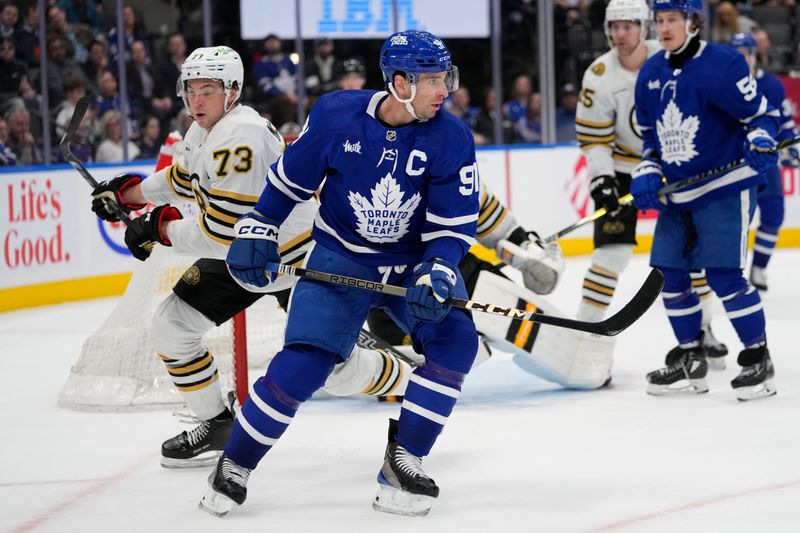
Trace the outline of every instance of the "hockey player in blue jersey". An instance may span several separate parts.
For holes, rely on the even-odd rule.
[[[308,199],[321,187],[320,206],[311,235],[316,243],[307,260],[308,268],[409,287],[406,299],[300,278],[292,294],[284,344],[242,408],[200,507],[219,516],[245,501],[248,475],[284,432],[301,404],[321,387],[337,362],[347,358],[371,307],[384,307],[403,325],[427,361],[415,370],[404,396],[399,419],[390,421],[389,440],[378,476],[379,490],[372,507],[378,510],[409,515],[426,515],[440,490],[422,468],[422,459],[429,453],[454,406],[477,351],[478,337],[469,312],[443,304],[449,296],[467,297],[457,266],[474,240],[479,208],[479,185],[473,139],[469,130],[456,118],[441,108],[445,97],[458,86],[458,72],[443,41],[424,31],[407,31],[391,35],[382,46],[379,64],[389,91],[340,91],[320,97],[298,138],[270,168],[265,189],[253,212],[239,218],[226,262],[233,276],[255,286],[265,286],[273,280],[264,268],[281,261],[276,242],[284,220],[296,203]]]
[[[666,355],[666,367],[647,374],[648,392],[657,395],[678,391],[706,392],[707,357],[701,343],[701,304],[691,288],[690,270],[705,268],[709,285],[722,300],[726,313],[744,346],[737,359],[743,370],[731,383],[740,401],[776,394],[773,380],[774,370],[766,344],[765,317],[758,291],[749,285],[743,273],[746,259],[748,228],[756,203],[756,187],[763,182],[763,173],[777,164],[776,141],[779,114],[761,93],[742,56],[729,47],[705,42],[697,35],[702,27],[702,0],[655,0],[652,5],[657,34],[665,50],[648,59],[638,76],[635,92],[638,121],[644,137],[643,158],[634,171],[631,192],[638,208],[661,210],[656,226],[650,264],[661,269],[665,277],[663,297],[668,317],[679,344]],[[744,156],[745,163],[660,199],[657,192],[661,186],[738,161]]]
[[[761,291],[767,291],[767,279],[766,268],[778,239],[778,234],[784,218],[784,194],[780,166],[776,165],[765,172],[766,184],[760,187],[758,191],[759,225],[757,229],[750,275],[750,283]],[[776,138],[778,144],[795,136],[795,125],[787,102],[783,85],[775,75],[756,68],[756,41],[750,33],[737,33],[732,38],[729,44],[743,54],[753,76],[757,81],[759,89],[773,106],[781,112],[780,128]],[[797,164],[797,149],[793,146],[785,149],[782,164]]]

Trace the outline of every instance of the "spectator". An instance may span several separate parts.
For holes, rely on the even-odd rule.
[[[85,63],[87,56],[87,47],[95,37],[87,25],[69,23],[63,10],[57,5],[51,5],[47,11],[47,15],[49,24],[48,29],[49,33],[63,36],[69,44],[67,50],[67,55],[79,63]],[[48,42],[51,40],[48,35]]]
[[[69,76],[64,81],[64,87],[66,96],[56,117],[55,122],[55,131],[58,138],[63,136],[74,113],[77,102],[86,95],[86,81],[81,77]]]
[[[362,90],[366,83],[366,75],[364,66],[358,59],[349,59],[343,62],[342,71],[339,80],[339,88],[343,90]]]
[[[271,99],[282,97],[288,99],[292,105],[297,103],[296,84],[296,68],[293,62],[282,51],[282,44],[280,39],[277,35],[271,34],[265,38],[263,45],[263,53],[255,62],[253,70],[254,79],[260,91]]]
[[[561,93],[561,104],[556,110],[555,114],[556,136],[556,141],[561,142],[576,141],[575,121],[578,98],[578,92],[574,84],[568,83],[563,86]]]
[[[9,132],[7,123],[4,117],[0,117],[0,167],[5,166],[17,166],[17,159],[15,154],[7,146]]]
[[[166,56],[162,62],[158,65],[158,70],[164,84],[169,90],[167,94],[172,98],[172,106],[171,115],[174,116],[184,107],[182,99],[178,97],[176,89],[180,75],[180,69],[186,58],[187,48],[186,42],[184,36],[180,33],[175,32],[169,35],[166,42]]]
[[[129,93],[134,110],[134,115],[145,113],[155,115],[163,124],[170,117],[173,106],[173,102],[158,72],[149,62],[145,46],[141,41],[134,41],[131,46],[131,60],[127,66],[127,77]],[[174,85],[170,90],[176,93]]]
[[[39,67],[39,52],[38,45],[39,41],[38,30],[38,2],[31,2],[26,4],[22,11],[23,17],[22,23],[19,28],[15,31],[14,36],[16,48],[16,57],[20,60],[24,62],[29,69]]]
[[[19,14],[19,9],[17,3],[13,1],[7,1],[3,6],[0,12],[0,37],[4,38],[6,37],[13,38],[18,20]]]
[[[96,156],[96,162],[121,162],[125,161],[123,151],[121,135],[122,128],[120,114],[117,110],[110,110],[104,114],[100,121],[100,125],[102,140],[97,149]],[[134,160],[139,154],[139,149],[133,142],[128,141],[128,160]]]
[[[34,89],[28,76],[24,76],[20,81],[19,88],[19,93],[21,100],[21,106],[28,112],[30,119],[30,131],[36,139],[42,139],[42,116],[41,95]]]
[[[306,61],[305,68],[305,85],[306,89],[311,96],[319,96],[323,94],[337,89],[337,82],[341,74],[342,68],[342,62],[333,55],[334,49],[334,41],[329,38],[322,38],[314,41],[314,55]]]
[[[531,78],[526,74],[520,74],[514,80],[512,84],[511,95],[511,99],[503,105],[503,113],[512,123],[516,123],[519,119],[527,117],[527,106],[531,95],[533,91]]]
[[[736,7],[730,1],[726,0],[719,3],[716,8],[713,25],[711,31],[711,40],[717,43],[728,44],[734,34],[741,32],[748,33],[752,33],[757,27],[757,23],[745,16],[740,15]]]
[[[83,78],[83,71],[68,54],[69,52],[69,44],[65,37],[61,34],[51,34],[47,40],[47,53],[48,57],[47,80],[49,99],[49,105],[53,108],[57,108],[65,98],[64,87],[64,82],[66,78],[70,76]]]
[[[157,117],[152,115],[145,115],[140,122],[141,137],[139,142],[137,143],[140,151],[139,155],[134,159],[142,159],[144,160],[157,159],[158,157],[163,139],[161,133],[161,123]]]
[[[140,41],[144,43],[146,49],[149,51],[149,46],[143,26],[133,7],[129,5],[123,6],[123,27],[124,60],[126,63],[129,59],[131,47],[134,41]],[[107,39],[111,60],[115,65],[118,61],[118,43],[117,30],[116,26],[109,31]]]
[[[88,57],[86,62],[81,65],[87,82],[87,90],[91,93],[93,97],[99,95],[98,82],[98,78],[101,73],[107,70],[108,64],[107,48],[104,42],[98,40],[94,40],[89,44],[88,51]]]
[[[494,118],[496,114],[495,101],[495,91],[491,87],[484,90],[483,97],[483,107],[476,120],[475,132],[473,133],[476,145],[483,145],[494,144]],[[511,143],[514,136],[512,123],[504,113],[501,119],[501,136],[500,143]]]
[[[528,112],[526,117],[518,120],[514,125],[515,131],[518,137],[525,143],[540,144],[542,140],[541,107],[542,100],[540,92],[535,92],[531,94],[528,105]]]
[[[94,154],[95,148],[94,139],[95,123],[93,110],[89,110],[84,117],[74,135],[70,140],[69,145],[71,153],[84,163],[94,162]],[[66,162],[60,150],[58,150],[58,162]]]
[[[98,80],[98,94],[95,98],[94,104],[94,108],[97,119],[101,120],[108,111],[121,111],[121,96],[118,92],[118,82],[111,71],[106,70],[99,75]],[[129,101],[128,104],[128,129],[130,137],[137,137],[139,130],[135,120],[133,120],[133,110]]]
[[[59,0],[58,4],[65,13],[66,18],[69,22],[82,24],[88,26],[95,37],[100,36],[102,32],[99,9],[95,0]]]
[[[16,59],[15,54],[15,45],[14,40],[10,37],[2,37],[0,40],[0,110],[5,111],[15,100],[19,103],[18,95],[19,85],[22,78],[27,75],[27,69],[24,63]]]
[[[470,106],[470,94],[467,88],[462,86],[451,93],[444,103],[445,109],[460,119],[471,131],[475,129],[477,118],[480,112],[480,108]]]
[[[775,73],[781,71],[784,66],[781,60],[773,55],[772,50],[772,46],[768,35],[766,31],[762,29],[756,29],[752,34],[757,44],[756,55],[757,65],[764,70]]]
[[[40,164],[44,162],[43,152],[37,145],[34,137],[30,130],[30,115],[27,110],[21,107],[13,107],[7,113],[5,118],[8,125],[9,133],[7,146],[17,157],[17,165],[25,165]]]

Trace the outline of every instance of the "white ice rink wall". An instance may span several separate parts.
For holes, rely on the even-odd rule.
[[[0,311],[95,297],[122,294],[135,261],[124,246],[124,225],[103,223],[90,211],[89,186],[70,166],[58,166],[0,170],[0,239],[2,243],[2,257],[0,261]],[[544,147],[503,147],[478,150],[479,176],[513,212],[523,226],[546,236],[573,223],[594,209],[586,187],[588,179],[584,161],[577,147],[569,145]],[[800,169],[783,169],[784,191],[786,198],[786,220],[777,246],[800,246]],[[584,254],[591,252],[591,223],[562,239],[562,245],[567,255]],[[99,181],[122,171],[137,171],[148,175],[153,169],[152,161],[139,164],[89,166],[90,170]],[[654,225],[653,217],[641,213],[638,252],[648,252]]]

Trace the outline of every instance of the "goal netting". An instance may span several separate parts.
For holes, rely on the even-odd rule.
[[[169,295],[175,283],[195,259],[178,256],[162,246],[156,246],[148,260],[137,265],[125,292],[109,316],[84,343],[80,355],[59,395],[59,406],[82,410],[140,410],[179,407],[182,401],[152,345],[151,328],[152,318],[160,302]],[[248,366],[261,375],[272,357],[281,347],[285,322],[285,314],[272,296],[267,295],[251,306],[235,328],[232,320],[211,330],[204,338],[217,363],[223,390],[246,390],[246,380],[240,377],[237,385],[234,370],[239,364],[239,375],[247,375],[241,371]]]

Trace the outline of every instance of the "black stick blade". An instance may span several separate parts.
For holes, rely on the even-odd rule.
[[[664,277],[661,271],[653,268],[643,284],[632,299],[619,311],[604,321],[597,324],[603,324],[604,331],[595,333],[608,336],[614,336],[630,326],[644,314],[651,306],[659,296],[664,284]]]

